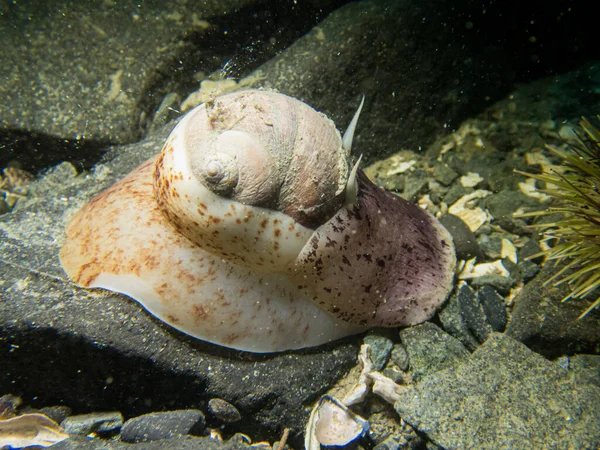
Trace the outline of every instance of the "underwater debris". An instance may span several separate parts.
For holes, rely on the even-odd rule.
[[[600,285],[600,130],[584,117],[579,124],[581,130],[574,130],[575,142],[568,143],[571,153],[550,145],[546,146],[548,150],[562,158],[561,164],[545,170],[540,174],[517,171],[515,172],[546,183],[546,188],[537,190],[557,200],[556,206],[551,206],[543,210],[515,215],[515,217],[548,217],[555,212],[561,214],[563,218],[547,223],[538,223],[531,226],[542,232],[544,241],[558,240],[557,244],[527,259],[545,256],[547,261],[553,261],[558,264],[567,262],[559,271],[546,281],[545,285],[552,283],[556,286],[566,283],[571,285],[571,292],[561,300],[566,301],[572,298],[583,298],[595,291]],[[578,318],[583,318],[595,308],[600,307],[600,295]]]

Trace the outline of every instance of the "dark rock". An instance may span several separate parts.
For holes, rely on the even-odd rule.
[[[404,329],[400,332],[400,337],[404,346],[408,352],[410,364],[410,372],[414,380],[418,381],[432,373],[459,364],[467,358],[469,354],[468,350],[456,339],[443,331],[431,322],[427,322],[417,326]]]
[[[69,416],[71,416],[72,412],[71,408],[67,406],[52,406],[40,408],[38,412],[39,412],[47,416],[51,419],[60,424],[64,420]]]
[[[502,296],[490,286],[482,286],[477,292],[477,298],[482,307],[486,317],[491,326],[494,331],[501,332],[505,329],[507,322],[507,316],[506,307]]]
[[[528,282],[532,279],[538,274],[540,270],[540,266],[533,262],[534,261],[521,261],[518,263],[518,267],[520,274],[520,281],[524,282]],[[511,274],[512,277],[512,271]]]
[[[400,195],[403,198],[411,202],[415,202],[421,194],[425,193],[428,187],[429,179],[428,175],[424,171],[420,171],[404,177],[404,187]]]
[[[35,196],[22,203],[10,214],[0,217],[0,271],[3,283],[0,305],[0,364],[4,375],[0,379],[0,392],[19,392],[21,396],[35,399],[31,407],[63,403],[80,412],[114,409],[131,418],[153,411],[194,408],[214,397],[222,398],[236,406],[244,418],[238,429],[256,439],[265,439],[279,432],[281,423],[298,431],[304,427],[307,412],[303,408],[354,365],[360,338],[349,339],[315,349],[267,355],[255,355],[229,350],[188,337],[160,323],[127,297],[102,290],[81,289],[68,280],[59,263],[58,252],[63,239],[66,218],[93,195],[122,177],[161,148],[165,136],[160,134],[140,143],[115,149],[109,154],[110,160],[85,177],[73,177],[73,170],[66,165],[33,183]]]
[[[466,448],[497,449],[508,445],[512,448],[554,448],[559,441],[562,448],[596,448],[600,442],[600,412],[597,407],[600,401],[600,388],[594,385],[578,383],[569,376],[569,372],[542,357],[516,341],[506,336],[494,334],[463,363],[429,375],[419,383],[401,393],[395,407],[400,417],[441,448]]]
[[[68,0],[63,0],[33,14],[26,5],[12,6],[11,21],[3,20],[0,26],[2,65],[0,78],[13,81],[0,84],[4,107],[0,110],[1,126],[36,131],[49,135],[71,138],[79,137],[107,142],[124,143],[136,140],[140,135],[140,97],[164,75],[158,72],[165,70],[174,74],[174,70],[168,68],[174,58],[180,58],[191,49],[191,42],[181,39],[187,34],[204,32],[194,22],[193,15],[209,20],[215,20],[223,11],[221,7],[202,4],[179,6],[177,13],[170,16],[159,3],[136,9],[132,1],[91,7],[86,3]],[[254,5],[256,1],[235,1],[239,6]],[[11,26],[21,28],[21,33],[11,32]],[[36,36],[35,43],[31,42],[31,36]]]
[[[387,363],[394,347],[393,342],[388,338],[375,334],[371,334],[364,337],[363,342],[370,346],[370,358],[373,364],[374,370],[381,371]]]
[[[445,163],[435,163],[433,166],[433,177],[444,186],[448,186],[460,175],[456,172]]]
[[[472,351],[482,342],[484,342],[492,331],[491,325],[487,322],[485,313],[474,292],[468,285],[463,285],[456,291],[451,296],[446,305],[440,312],[439,316],[445,330],[460,341],[466,348]]]
[[[154,441],[187,435],[190,434],[199,435],[203,434],[205,427],[204,415],[200,410],[182,410],[151,413],[136,417],[129,420],[123,425],[121,432],[121,440],[125,442],[143,442]]]
[[[443,200],[446,204],[451,205],[464,196],[469,194],[469,193],[473,192],[473,188],[467,188],[463,186],[459,183],[454,183],[450,188],[446,194],[444,195]]]
[[[516,282],[512,278],[497,274],[491,274],[485,275],[470,280],[470,285],[475,288],[485,286],[491,286],[503,295],[508,295],[511,289],[515,286]]]
[[[469,286],[465,285],[459,289],[458,296],[458,301],[460,306],[461,314],[464,319],[467,326],[473,335],[480,343],[485,341],[489,336],[492,331],[492,327],[487,321],[483,308],[473,290]]]
[[[458,300],[458,292],[454,291],[451,295],[449,299],[440,311],[438,316],[445,331],[460,341],[469,351],[473,351],[478,347],[479,343],[470,331],[465,319],[462,314],[460,302]]]
[[[237,408],[226,401],[222,399],[217,398],[209,399],[208,406],[209,412],[215,417],[220,420],[226,423],[232,423],[237,422],[241,420],[241,416]]]
[[[467,260],[476,257],[480,260],[484,256],[476,237],[467,225],[457,216],[450,214],[444,214],[439,219],[440,223],[449,231],[452,236],[454,242],[457,258],[457,259]]]
[[[400,344],[395,344],[391,354],[391,361],[401,369],[401,370],[406,371],[408,370],[410,361],[409,360],[409,356],[404,346]]]
[[[520,208],[535,207],[540,206],[537,200],[527,196],[520,191],[512,190],[502,190],[494,195],[487,197],[484,201],[485,206],[490,212],[499,226],[510,233],[520,234],[524,234],[523,229],[525,222],[521,219],[513,217],[513,213]]]
[[[489,238],[483,239],[479,242],[480,247],[483,252],[488,260],[496,260],[501,258],[502,241],[501,237],[494,236]]]
[[[66,433],[86,436],[92,433],[102,434],[107,433],[114,433],[119,431],[123,425],[123,415],[119,412],[99,412],[95,413],[85,414],[67,417],[60,423]]]
[[[535,351],[549,358],[554,358],[564,354],[581,353],[597,353],[600,340],[600,310],[593,311],[583,319],[578,319],[579,315],[589,307],[591,300],[587,299],[571,299],[565,302],[560,301],[569,294],[569,285],[564,283],[556,288],[552,283],[545,285],[546,281],[560,269],[552,265],[546,265],[533,280],[526,284],[514,300],[514,305],[506,334],[524,343]]]
[[[532,256],[541,252],[541,249],[538,242],[533,239],[528,239],[522,247],[518,251],[518,261],[524,261],[528,258]],[[540,256],[532,260],[537,263],[541,263],[544,257]]]
[[[506,270],[508,270],[510,274],[510,278],[513,286],[520,284],[524,281],[524,271],[526,267],[520,263],[515,263],[507,258],[502,259],[502,264]]]

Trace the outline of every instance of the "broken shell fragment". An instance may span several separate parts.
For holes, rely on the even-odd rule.
[[[63,441],[69,437],[57,423],[45,415],[37,413],[31,413],[7,419],[0,419],[0,448],[7,446],[13,448],[21,448],[37,446],[40,447],[48,447],[56,443]]]
[[[307,426],[305,438],[305,450],[318,450],[321,445],[327,447],[343,447],[353,442],[365,434],[369,428],[369,423],[354,413],[334,397],[328,395],[324,395],[313,409]]]

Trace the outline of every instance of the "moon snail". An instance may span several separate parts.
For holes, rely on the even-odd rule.
[[[81,287],[108,289],[132,297],[157,318],[189,335],[223,346],[251,352],[273,352],[315,346],[378,326],[390,327],[415,325],[432,317],[453,286],[455,259],[452,237],[431,214],[373,184],[356,165],[351,165],[350,149],[360,107],[343,139],[331,120],[300,101],[278,93],[252,90],[222,96],[203,104],[187,114],[173,130],[160,153],[83,206],[70,221],[60,259],[65,272]]]

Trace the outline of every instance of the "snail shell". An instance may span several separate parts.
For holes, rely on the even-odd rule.
[[[429,214],[372,184],[361,171],[351,170],[348,151],[352,133],[343,142],[332,121],[303,103],[281,94],[259,91],[243,91],[220,97],[189,112],[171,133],[161,153],[91,200],[71,220],[60,256],[65,271],[75,282],[86,287],[100,287],[130,295],[158,318],[188,334],[221,345],[254,352],[278,351],[314,346],[376,326],[410,325],[430,318],[451,289],[455,261],[452,241],[446,230]]]

